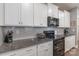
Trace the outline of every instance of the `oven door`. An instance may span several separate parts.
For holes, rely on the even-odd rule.
[[[64,50],[65,52],[64,48],[65,50],[64,45],[65,45],[64,42],[64,38],[60,39],[58,39],[53,41],[53,55],[56,56],[64,56]]]

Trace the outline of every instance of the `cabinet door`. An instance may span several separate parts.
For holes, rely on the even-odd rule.
[[[70,45],[71,41],[70,43],[70,37],[66,37],[65,40],[65,52],[69,50],[70,50],[71,46],[70,47],[71,43]]]
[[[36,46],[33,46],[29,47],[17,50],[17,56],[36,56]],[[20,54],[20,52],[21,52],[21,53]]]
[[[0,54],[0,56],[36,56],[36,46],[31,46],[31,47],[20,49],[8,52]]]
[[[0,3],[0,25],[4,25],[4,18],[3,15],[4,17],[4,12],[3,3]]]
[[[21,56],[36,56],[37,51],[36,48],[37,50],[36,46],[33,46],[29,47],[23,50],[23,55]]]
[[[44,49],[38,51],[38,56],[48,56],[48,48]]]
[[[53,17],[58,18],[58,7],[56,5],[52,4],[48,4],[48,16],[49,16]]]
[[[65,52],[69,50],[74,47],[75,47],[75,36],[68,36],[70,37],[66,37],[65,40]]]
[[[38,56],[53,56],[53,42],[51,41],[49,42],[48,42],[38,45]]]
[[[5,25],[19,25],[20,17],[20,4],[18,3],[5,3]]]
[[[46,28],[47,24],[47,5],[45,4],[38,3],[34,4],[34,26],[45,26]]]
[[[50,41],[48,44],[48,56],[53,56],[53,41]]]
[[[64,10],[64,11],[65,16],[64,14],[65,21],[65,27],[70,27],[70,13],[68,11]]]
[[[59,27],[64,27],[65,24],[63,23],[65,23],[64,18],[64,12],[59,10]]]
[[[75,35],[71,36],[71,48],[74,47],[75,47]]]
[[[8,52],[0,54],[0,56],[16,56],[17,55],[15,51],[11,51],[9,52]]]
[[[21,24],[27,26],[33,26],[33,4],[31,3],[22,3],[21,6]]]

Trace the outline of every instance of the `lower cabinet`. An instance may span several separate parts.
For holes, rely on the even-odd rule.
[[[36,55],[41,56],[53,56],[53,41],[48,42],[44,43],[38,45],[38,54]]]
[[[65,52],[69,50],[74,47],[75,47],[75,35],[71,35],[73,36],[69,36],[65,38]]]
[[[8,52],[1,54],[0,55],[1,56],[36,56],[36,46],[32,46],[30,47],[21,49],[9,52]]]
[[[32,47],[25,48],[25,49],[20,50],[19,49],[17,53],[21,52],[23,52],[17,55],[22,56],[36,56],[36,46],[32,46]]]
[[[4,53],[0,54],[0,56],[53,56],[53,41],[49,41],[49,42],[42,43],[34,46],[32,46],[25,48],[19,49],[12,51],[11,51]]]

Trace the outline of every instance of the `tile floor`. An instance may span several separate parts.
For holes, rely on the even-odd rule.
[[[66,52],[65,56],[79,56],[79,48],[74,48],[70,50],[71,51]]]

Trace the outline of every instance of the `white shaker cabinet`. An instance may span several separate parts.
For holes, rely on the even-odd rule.
[[[65,52],[70,50],[71,48],[75,47],[75,35],[71,35],[73,36],[69,36],[65,38]]]
[[[48,16],[58,18],[58,6],[57,6],[53,4],[48,4]]]
[[[38,56],[53,56],[53,41],[48,42],[44,43],[38,45]]]
[[[0,54],[0,56],[36,56],[36,50],[37,52],[36,47],[37,46],[32,46],[25,48],[12,51]]]
[[[0,3],[0,26],[3,25],[4,25],[4,19],[3,14],[4,16],[4,9],[3,5],[4,7],[3,3]]]
[[[64,27],[65,23],[64,18],[64,11],[59,10],[59,27]]]
[[[36,50],[37,48],[36,45],[35,46],[31,46],[23,49],[21,49],[17,51],[18,55],[20,55],[20,56],[36,56],[37,55],[37,50]],[[21,54],[20,52],[22,52]],[[19,54],[20,53],[20,54]]]
[[[66,27],[70,27],[70,13],[68,11],[64,10],[64,14],[65,22],[64,20],[65,24],[64,26]]]
[[[21,24],[25,26],[33,26],[33,4],[31,3],[22,3],[21,6]]]
[[[69,12],[65,10],[63,11],[59,10],[59,27],[70,27],[70,13]]]
[[[5,20],[5,25],[10,25],[8,26],[15,25],[19,25],[20,23],[20,4],[18,3],[5,3],[5,18],[4,16]]]
[[[34,26],[43,27],[47,27],[47,4],[37,3],[35,3],[34,6]]]

